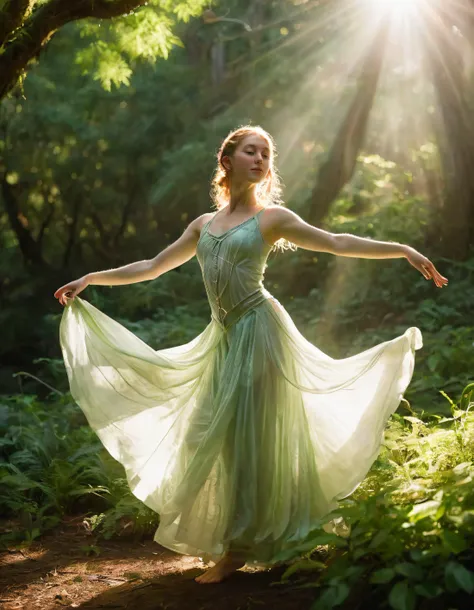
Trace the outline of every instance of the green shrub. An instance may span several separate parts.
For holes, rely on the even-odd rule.
[[[349,607],[376,607],[385,601],[395,610],[412,609],[423,599],[439,598],[442,607],[456,607],[453,600],[467,604],[474,589],[474,415],[471,410],[474,405],[474,383],[464,388],[459,407],[447,397],[452,415],[445,418],[433,415],[422,417],[394,415],[387,429],[383,448],[367,477],[351,497],[340,502],[340,508],[328,517],[336,523],[336,533],[327,534],[323,529],[315,530],[305,544],[306,554],[302,560],[296,551],[282,553],[281,560],[297,559],[282,576],[282,581],[302,572],[303,586],[316,586],[320,592],[312,610],[325,610],[343,605]],[[337,535],[338,519],[345,526],[344,535]]]

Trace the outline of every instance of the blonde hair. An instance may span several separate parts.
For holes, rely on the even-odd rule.
[[[271,135],[260,126],[244,125],[230,132],[223,141],[217,153],[217,165],[211,183],[210,195],[216,209],[220,210],[228,204],[230,199],[230,176],[222,161],[223,156],[232,156],[241,141],[246,137],[254,134],[259,135],[266,140],[270,149],[270,166],[266,178],[256,186],[256,196],[258,203],[266,207],[270,205],[284,205],[281,196],[281,180],[274,165],[274,159],[277,155],[275,143]],[[274,243],[271,251],[279,249],[284,250],[289,249],[296,250],[296,246],[287,240],[282,238]]]

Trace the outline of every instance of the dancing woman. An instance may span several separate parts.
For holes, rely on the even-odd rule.
[[[201,583],[219,582],[247,562],[267,566],[277,563],[279,553],[297,548],[334,508],[360,484],[379,453],[385,425],[400,403],[413,374],[415,350],[423,346],[419,328],[409,327],[404,334],[348,358],[333,359],[304,338],[281,303],[262,285],[268,256],[271,250],[300,248],[342,256],[382,259],[403,257],[438,288],[448,284],[430,260],[408,245],[327,232],[307,223],[281,204],[273,138],[260,127],[246,126],[229,133],[221,145],[211,191],[217,211],[206,213],[191,221],[181,236],[153,259],[135,262],[118,268],[88,274],[59,288],[54,295],[64,307],[60,328],[60,342],[72,394],[108,452],[123,465],[131,492],[161,517],[153,540],[177,552],[213,560],[216,564],[195,579]],[[77,295],[89,285],[121,285],[153,280],[197,255],[212,315],[204,331],[186,344],[154,350],[126,328]]]

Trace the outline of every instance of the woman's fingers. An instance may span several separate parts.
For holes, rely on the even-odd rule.
[[[83,278],[79,278],[79,279],[68,283],[64,285],[57,289],[54,295],[59,301],[62,305],[66,305],[69,301],[74,299],[77,295],[79,293],[87,286],[87,282]]]
[[[73,300],[74,296],[75,296],[74,291],[70,290],[69,291],[65,291],[63,295],[64,304],[67,305],[68,300]]]
[[[426,265],[422,264],[421,266],[423,275],[427,280],[434,279],[431,272]]]
[[[69,289],[65,286],[64,286],[60,288],[54,293],[54,295],[58,300],[61,305],[66,306],[68,302],[68,299],[73,299],[75,295],[73,290]]]
[[[427,279],[433,279],[437,287],[442,287],[448,284],[448,279],[441,275],[437,270],[432,262],[428,260],[428,262],[422,265],[423,273]]]
[[[448,279],[440,274],[432,263],[431,264],[432,270],[437,282],[438,282],[439,287],[441,287],[448,284]]]
[[[65,287],[63,286],[55,290],[54,297],[57,298],[60,303],[63,304],[63,296],[66,291]]]

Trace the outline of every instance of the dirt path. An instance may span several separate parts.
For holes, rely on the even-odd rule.
[[[295,584],[277,584],[285,568],[281,566],[270,570],[243,568],[221,583],[208,585],[196,583],[193,578],[206,568],[198,559],[171,552],[151,540],[136,542],[126,538],[97,543],[94,535],[87,531],[82,522],[82,517],[74,517],[63,522],[54,532],[44,535],[28,548],[12,547],[0,552],[0,606],[1,610],[34,609],[48,610],[61,607],[90,609],[107,608],[122,608],[146,610],[247,610],[269,608],[276,610],[308,610],[315,598],[315,592],[310,589],[297,589]],[[99,547],[100,555],[90,554],[83,548],[95,545]]]

